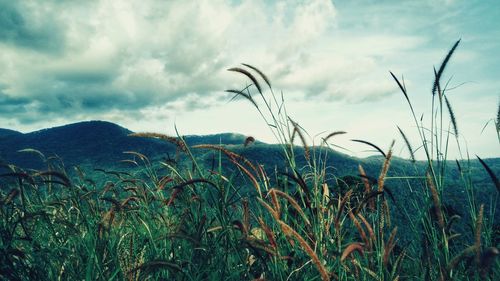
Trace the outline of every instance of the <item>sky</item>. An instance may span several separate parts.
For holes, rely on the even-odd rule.
[[[249,83],[242,76],[226,70],[246,63],[256,66],[268,76],[276,93],[283,93],[289,115],[307,131],[310,143],[319,144],[322,136],[334,131],[347,131],[330,142],[344,148],[343,152],[360,157],[372,155],[365,146],[349,139],[361,139],[374,143],[386,150],[392,139],[396,140],[395,155],[409,157],[396,126],[402,127],[416,149],[420,141],[406,101],[388,71],[404,80],[416,113],[426,127],[430,125],[431,90],[434,76],[433,67],[438,68],[448,51],[457,40],[461,42],[444,72],[443,81],[450,81],[447,96],[455,112],[462,150],[483,157],[500,157],[499,143],[492,121],[496,116],[500,100],[500,2],[492,0],[348,1],[275,1],[253,0],[168,1],[152,0],[70,0],[22,1],[0,0],[0,127],[26,132],[86,120],[107,120],[138,132],[150,131],[174,135],[176,127],[182,135],[233,132],[251,136],[266,142],[276,142],[269,129],[249,102],[241,99],[229,102],[232,96],[223,91],[232,88],[241,89]],[[454,140],[450,146],[451,157],[459,157]],[[445,128],[450,120],[445,118]]]

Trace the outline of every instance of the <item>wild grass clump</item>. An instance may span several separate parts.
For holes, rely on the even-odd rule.
[[[425,156],[424,170],[416,157],[416,151],[402,128],[398,129],[410,156],[415,174],[398,175],[393,172],[402,162],[393,158],[394,141],[384,149],[368,141],[352,140],[376,149],[382,157],[375,169],[368,170],[360,163],[356,168],[359,175],[342,177],[334,173],[328,158],[332,140],[347,132],[335,131],[325,135],[319,145],[308,139],[307,131],[288,115],[282,94],[276,95],[268,77],[255,67],[247,64],[229,70],[247,78],[251,84],[243,89],[228,90],[234,97],[249,101],[279,142],[285,165],[266,167],[223,145],[206,144],[189,146],[183,138],[151,133],[138,133],[131,136],[161,139],[177,146],[176,161],[151,161],[145,155],[135,152],[126,152],[127,159],[122,162],[134,168],[127,171],[97,169],[93,171],[78,169],[68,172],[58,161],[47,160],[46,171],[25,170],[11,165],[1,166],[0,223],[0,279],[11,280],[403,280],[496,280],[500,276],[497,216],[499,182],[494,170],[481,158],[477,157],[492,181],[489,202],[481,202],[471,176],[482,171],[472,170],[470,158],[456,159],[460,186],[450,186],[448,180],[451,169],[447,151],[453,140],[461,152],[457,121],[448,98],[447,86],[440,83],[448,63],[459,44],[458,40],[435,73],[432,89],[430,127],[424,127],[422,119],[418,119],[404,82],[391,73],[409,106],[420,138],[420,148]],[[464,193],[463,215],[450,214],[447,195],[451,189]],[[201,155],[213,155],[212,167],[207,167]],[[249,150],[256,139],[249,137],[241,146]],[[105,178],[102,184],[91,179],[97,173]],[[301,150],[295,144],[297,136],[300,142]],[[43,153],[29,150],[44,158]]]

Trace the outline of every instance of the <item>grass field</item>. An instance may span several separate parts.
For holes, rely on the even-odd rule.
[[[384,188],[391,165],[393,143],[384,148],[362,140],[355,140],[378,150],[384,159],[376,179],[367,176],[362,166],[358,167],[362,183],[339,190],[327,184],[338,179],[329,166],[324,152],[342,131],[328,133],[319,145],[309,146],[306,131],[289,116],[282,96],[275,93],[270,80],[258,69],[250,65],[228,69],[247,78],[251,85],[241,90],[227,90],[233,97],[247,99],[280,143],[286,169],[272,172],[223,146],[213,145],[187,145],[183,138],[150,133],[133,135],[161,139],[177,145],[177,157],[184,157],[190,165],[178,165],[173,162],[152,163],[141,153],[128,152],[130,164],[137,167],[132,173],[105,171],[106,181],[104,185],[97,184],[88,172],[76,168],[74,178],[57,159],[47,158],[36,150],[31,151],[44,159],[47,167],[43,171],[24,170],[20,167],[5,164],[1,169],[0,180],[0,279],[7,280],[498,280],[500,276],[499,255],[500,230],[497,224],[500,182],[487,163],[479,159],[490,178],[491,196],[485,202],[477,198],[467,157],[458,162],[460,186],[450,186],[446,180],[449,169],[448,147],[455,144],[461,150],[455,116],[446,95],[446,85],[441,84],[441,77],[449,60],[459,44],[459,40],[448,53],[435,75],[432,93],[432,115],[426,124],[418,118],[404,83],[397,75],[390,73],[406,99],[420,139],[413,144],[401,129],[398,138],[406,144],[410,158],[414,160],[415,144],[424,152],[427,163],[427,172],[415,177],[401,175],[402,179],[418,186],[407,186],[415,191],[400,205],[395,205],[388,190]],[[462,207],[467,216],[454,215],[446,207],[445,189],[462,189],[468,205]],[[192,152],[200,150],[212,152],[217,163],[209,169]],[[293,145],[301,145],[303,154],[297,155]],[[297,166],[297,159],[304,157],[306,166]],[[499,112],[495,121],[495,130],[499,131]],[[418,211],[408,214],[406,206]],[[255,141],[248,137],[246,146]]]

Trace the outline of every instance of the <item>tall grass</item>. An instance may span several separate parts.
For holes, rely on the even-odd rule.
[[[8,280],[496,280],[500,275],[498,256],[498,231],[494,227],[498,202],[498,178],[485,160],[478,158],[493,181],[490,202],[479,202],[471,175],[478,172],[470,168],[471,159],[457,159],[461,186],[448,186],[450,169],[447,152],[452,138],[459,147],[457,121],[441,79],[459,40],[446,56],[435,75],[430,97],[432,102],[430,126],[426,128],[418,118],[404,83],[391,74],[409,106],[426,159],[425,170],[418,169],[413,147],[402,128],[398,128],[415,166],[415,175],[396,175],[390,170],[398,164],[393,158],[393,142],[385,149],[364,140],[352,140],[376,148],[383,157],[378,174],[369,174],[359,164],[359,182],[352,182],[335,174],[327,159],[331,140],[345,131],[328,133],[319,145],[310,144],[306,130],[288,115],[282,94],[276,94],[268,77],[255,67],[247,64],[229,70],[247,78],[251,84],[242,90],[232,89],[227,92],[250,103],[279,142],[285,164],[282,170],[262,166],[222,145],[188,145],[183,138],[150,133],[133,134],[134,137],[152,137],[177,145],[176,161],[153,162],[140,153],[128,152],[124,162],[134,168],[127,172],[100,170],[106,181],[98,184],[88,172],[77,168],[72,178],[59,161],[46,159],[42,153],[32,151],[47,161],[47,171],[32,171],[9,165],[3,166],[0,175],[2,183],[0,206],[0,278]],[[447,188],[466,194],[466,215],[460,216],[447,213]],[[398,186],[412,190],[410,197],[395,196],[389,187],[397,179],[408,184]],[[208,168],[199,155],[208,154],[214,155],[215,164]],[[300,143],[300,149],[295,145],[296,137]],[[247,140],[242,147],[254,141]]]

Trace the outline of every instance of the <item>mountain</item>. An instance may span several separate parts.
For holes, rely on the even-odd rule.
[[[12,136],[17,135],[22,135],[22,133],[20,132],[8,129],[4,129],[0,128],[0,138]]]
[[[0,163],[13,164],[26,169],[46,169],[47,163],[43,160],[55,156],[61,160],[67,168],[74,166],[85,166],[91,168],[127,168],[131,166],[119,162],[125,159],[131,159],[132,155],[125,155],[124,152],[131,151],[146,155],[153,163],[159,160],[176,159],[176,145],[159,139],[128,136],[133,132],[116,124],[102,121],[86,121],[37,131],[24,134],[3,128],[0,133]],[[280,170],[285,170],[283,151],[280,145],[263,143],[258,140],[248,147],[244,146],[246,137],[240,134],[228,133],[200,136],[194,135],[184,136],[186,143],[190,146],[201,144],[223,145],[227,148],[245,157],[262,165],[267,169],[273,170],[277,166]],[[328,164],[336,174],[342,175],[356,173],[359,159],[328,149],[324,152],[328,155]],[[191,151],[208,167],[214,166],[218,155],[213,150],[201,149],[195,149]],[[296,146],[297,166],[301,167],[306,165],[303,148]],[[375,173],[379,173],[379,168],[371,165],[366,170]],[[41,152],[45,157],[40,157],[34,150]],[[227,158],[222,160],[228,162]],[[230,167],[234,165],[224,165]]]
[[[24,134],[13,130],[5,129],[0,129],[0,162],[11,163],[26,168],[43,168],[44,164],[41,158],[32,153],[23,153],[18,151],[25,149],[34,149],[43,153],[47,157],[58,156],[68,168],[75,165],[89,165],[93,167],[107,167],[116,165],[119,161],[128,158],[122,152],[131,151],[142,153],[152,159],[174,158],[177,148],[171,143],[158,139],[128,136],[133,132],[114,123],[102,121],[86,121],[32,132]],[[247,147],[243,146],[246,137],[239,134],[227,133],[210,135],[193,135],[183,136],[189,146],[203,144],[225,145],[228,149],[270,168],[283,162],[283,154],[281,145],[263,143],[258,141]],[[358,164],[363,164],[368,175],[377,176],[384,159],[379,156],[374,156],[360,159],[329,149],[323,148],[322,154],[327,155],[327,164],[336,175],[357,174]],[[411,170],[415,171],[412,164],[406,160],[394,157],[391,166],[391,172],[399,174],[404,174]],[[306,164],[303,155],[303,148],[296,146],[297,166],[301,167]],[[192,150],[195,154],[203,156],[208,164],[213,156],[213,151],[203,150]],[[495,173],[500,169],[500,158],[485,160]],[[474,160],[472,167],[479,170],[483,170],[478,161]],[[425,162],[416,163],[419,171],[425,166]],[[452,172],[459,172],[454,161],[449,165],[455,167]]]
[[[0,161],[10,163],[27,168],[42,168],[44,164],[41,158],[32,153],[23,153],[18,151],[25,149],[33,149],[42,152],[46,157],[53,156],[59,157],[66,166],[84,165],[99,166],[104,167],[116,164],[117,162],[126,158],[123,152],[128,151],[138,152],[153,158],[163,156],[167,157],[171,154],[175,154],[175,145],[161,140],[149,138],[130,137],[131,131],[113,123],[101,121],[87,121],[46,129],[24,134],[9,129],[0,129]],[[206,143],[213,144],[227,144],[231,145],[244,144],[245,136],[228,133],[214,135],[202,136],[185,136],[186,142],[190,145]]]

